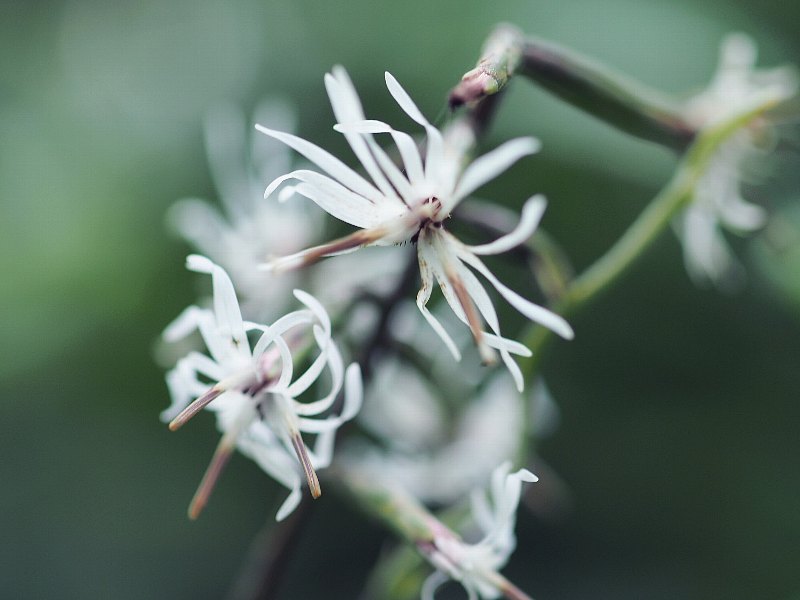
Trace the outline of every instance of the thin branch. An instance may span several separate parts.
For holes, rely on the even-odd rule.
[[[293,553],[302,537],[302,532],[315,505],[308,496],[304,496],[301,502],[293,513],[284,520],[277,524],[271,516],[253,540],[241,568],[232,585],[227,596],[227,600],[273,600],[277,599]]]

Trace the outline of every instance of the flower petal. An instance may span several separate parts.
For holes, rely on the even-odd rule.
[[[511,140],[473,161],[464,171],[460,178],[450,206],[446,207],[448,211],[453,209],[455,204],[481,186],[509,168],[513,164],[523,157],[538,151],[541,143],[535,138],[528,137]]]
[[[418,243],[418,259],[421,277],[421,287],[417,295],[416,301],[417,305],[423,316],[436,333],[442,340],[457,362],[461,360],[461,355],[455,343],[438,320],[426,307],[431,295],[434,277],[430,263],[429,265],[430,249],[429,244],[420,236]]]
[[[501,283],[479,259],[464,247],[458,251],[459,258],[482,274],[513,307],[529,319],[546,327],[566,339],[571,339],[575,336],[572,328],[563,318],[548,310],[527,300]]]
[[[528,200],[522,208],[521,218],[515,229],[508,234],[499,238],[493,242],[476,246],[466,246],[474,255],[488,255],[499,254],[510,250],[524,243],[535,231],[540,221],[546,206],[546,201],[543,195],[536,195]]]
[[[346,71],[342,67],[338,66],[333,68],[333,74],[325,74],[325,85],[336,119],[341,123],[348,123],[352,121],[364,121],[364,116],[362,107],[356,91]],[[370,134],[357,134],[344,131],[343,133],[351,148],[384,197],[384,201],[389,200],[399,201],[394,189],[387,179],[385,173],[377,163],[369,147]]]
[[[380,202],[383,196],[379,190],[333,155],[314,144],[294,135],[273,130],[257,124],[256,129],[269,136],[278,139],[298,152],[317,165],[342,184],[358,194],[375,202]]]

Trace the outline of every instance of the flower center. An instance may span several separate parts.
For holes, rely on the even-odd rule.
[[[418,228],[416,234],[409,240],[413,243],[416,243],[421,231],[428,227],[439,228],[443,227],[443,221],[451,215],[441,213],[442,205],[440,200],[435,197],[428,197],[420,202],[414,210],[414,213],[418,219]]]

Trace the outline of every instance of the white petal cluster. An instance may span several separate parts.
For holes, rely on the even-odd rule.
[[[523,298],[498,281],[477,256],[502,253],[520,244],[534,232],[545,208],[545,200],[539,196],[530,199],[524,207],[521,221],[515,231],[492,243],[479,246],[466,246],[445,230],[444,225],[454,208],[472,192],[501,173],[521,158],[538,150],[539,142],[532,138],[513,139],[464,167],[461,144],[448,144],[441,132],[431,125],[398,82],[387,72],[385,77],[388,90],[403,111],[426,132],[425,158],[410,135],[379,121],[366,119],[357,94],[344,68],[336,67],[324,80],[337,122],[335,129],[342,133],[368,176],[363,177],[325,150],[301,138],[257,125],[260,131],[287,144],[317,166],[324,173],[303,169],[293,171],[274,180],[264,193],[267,197],[287,180],[299,182],[291,189],[313,201],[334,217],[359,228],[357,232],[339,240],[270,262],[265,267],[270,270],[285,270],[314,262],[322,257],[350,251],[362,246],[396,244],[410,241],[416,243],[422,282],[417,301],[419,309],[456,358],[460,360],[460,352],[450,336],[427,307],[436,279],[448,303],[460,320],[469,326],[485,362],[493,362],[494,350],[498,350],[521,390],[522,377],[510,354],[530,355],[527,348],[500,335],[498,318],[489,296],[473,271],[478,271],[517,311],[568,339],[574,336],[571,328],[561,317]],[[402,163],[402,169],[396,165],[376,140],[377,135],[390,135]],[[481,319],[488,324],[490,331],[483,331]]]
[[[473,518],[484,536],[476,544],[468,544],[451,534],[446,533],[435,537],[433,542],[435,550],[430,557],[438,571],[430,576],[423,587],[421,600],[433,600],[438,587],[449,579],[458,581],[467,592],[470,600],[499,598],[502,594],[496,574],[507,562],[516,545],[514,531],[516,520],[516,511],[520,500],[523,482],[534,482],[539,479],[525,468],[510,474],[510,463],[504,463],[493,472],[490,493],[475,491],[471,497]]]
[[[476,487],[484,485],[497,465],[513,458],[519,450],[524,433],[524,399],[506,377],[492,376],[480,390],[470,389],[461,394],[446,383],[458,381],[460,373],[451,371],[450,377],[428,379],[415,369],[398,361],[384,361],[379,365],[367,390],[364,409],[358,417],[362,425],[382,441],[385,447],[381,449],[363,444],[351,444],[342,457],[346,466],[374,480],[401,486],[421,501],[445,505],[453,504]],[[447,417],[445,392],[453,392],[461,403],[455,415]]]
[[[740,268],[722,233],[722,228],[742,235],[760,229],[766,223],[766,213],[762,208],[747,201],[741,196],[740,187],[749,166],[764,151],[760,148],[770,136],[769,124],[761,120],[733,135],[721,145],[704,175],[697,185],[693,202],[674,225],[683,243],[685,264],[690,276],[698,283],[709,281],[722,286],[732,283]],[[688,101],[685,108],[686,119],[699,129],[709,127],[770,102],[779,102],[792,96],[798,90],[794,70],[786,68],[755,69],[757,50],[754,41],[743,34],[735,33],[727,36],[722,43],[718,68],[708,88]]]
[[[174,402],[162,415],[163,420],[172,420],[171,428],[176,429],[204,407],[216,413],[217,425],[223,436],[217,455],[222,462],[234,447],[254,460],[273,478],[292,491],[278,512],[277,520],[285,518],[300,501],[303,472],[313,495],[320,495],[315,470],[330,465],[336,429],[357,414],[361,404],[361,381],[358,366],[354,364],[345,369],[341,355],[331,338],[331,324],[325,309],[309,294],[296,289],[294,295],[306,307],[282,317],[269,326],[243,320],[231,280],[223,269],[204,257],[193,255],[187,258],[187,267],[193,271],[211,274],[213,286],[213,309],[189,307],[164,332],[167,342],[176,340],[198,330],[209,353],[190,352],[166,377]],[[331,388],[325,396],[310,403],[298,400],[326,370],[330,374]],[[305,371],[295,376],[293,352],[314,345],[318,353]],[[344,386],[344,405],[339,415],[315,418],[329,412]],[[313,451],[307,450],[301,433],[317,434]],[[208,492],[202,483],[196,499],[201,509]],[[212,485],[216,475],[211,467],[207,474]],[[252,347],[247,333],[256,336]]]
[[[169,220],[174,229],[198,251],[223,267],[232,279],[241,298],[243,312],[250,319],[274,318],[288,307],[292,290],[298,283],[296,276],[278,277],[257,268],[266,256],[288,254],[313,243],[322,228],[318,214],[299,203],[281,203],[263,202],[263,184],[292,168],[292,156],[286,146],[260,135],[248,136],[245,116],[233,105],[223,105],[208,114],[204,122],[205,146],[213,182],[219,194],[220,207],[196,198],[187,198],[179,201],[170,209]],[[293,113],[278,101],[263,102],[255,111],[256,119],[280,127],[293,129]]]

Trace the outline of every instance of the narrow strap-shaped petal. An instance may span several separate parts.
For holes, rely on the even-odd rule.
[[[218,330],[222,335],[229,336],[233,344],[243,353],[249,354],[250,351],[236,294],[232,283],[226,272],[220,267],[207,258],[199,255],[189,255],[186,260],[187,269],[197,272],[211,274],[212,278],[214,311]]]
[[[325,257],[348,253],[365,246],[401,242],[410,237],[411,232],[405,224],[405,220],[401,218],[377,227],[359,230],[353,233],[328,243],[313,247],[291,255],[270,259],[258,266],[260,270],[272,272],[283,272],[312,264]]]
[[[363,120],[364,116],[360,101],[351,80],[344,69],[340,67],[335,67],[333,75],[325,74],[325,86],[337,121],[344,123]],[[367,139],[371,134],[362,135],[345,132],[345,138],[358,159],[375,184],[387,200],[399,200],[394,190],[368,148]]]
[[[218,209],[207,202],[196,198],[183,198],[174,204],[168,211],[167,220],[172,229],[185,239],[202,254],[210,256],[221,256],[227,249],[226,238],[230,235],[231,227],[227,219],[223,217]]]
[[[265,192],[265,197],[271,195],[275,189],[288,179],[294,179],[311,184],[324,195],[314,195],[304,194],[315,202],[324,210],[336,218],[359,227],[367,227],[375,225],[380,219],[383,213],[372,201],[352,191],[335,180],[329,177],[313,171],[300,169],[281,176],[270,183]],[[293,191],[298,191],[300,186],[296,186]]]
[[[299,183],[295,188],[295,192],[311,200],[333,217],[348,224],[364,229],[379,225],[381,218],[374,205],[365,206],[351,202],[343,196],[332,194],[330,189],[323,188],[305,183]]]
[[[269,389],[286,389],[293,376],[293,361],[290,350],[286,342],[280,335],[280,329],[264,328],[264,332],[256,344],[257,351],[253,356],[258,360],[259,366],[259,372],[262,378],[271,376],[274,368],[273,363],[274,358],[265,350],[273,343],[281,360],[281,369],[277,382],[271,385]]]
[[[321,399],[313,402],[304,403],[293,400],[293,406],[298,415],[313,415],[318,414],[330,408],[333,404],[341,388],[344,377],[344,366],[343,361],[336,345],[324,334],[320,328],[315,328],[315,337],[321,353],[304,374],[287,388],[287,393],[293,398],[303,393],[320,375],[325,365],[329,367],[331,375],[331,388],[328,394]]]
[[[424,174],[423,163],[417,145],[409,134],[394,129],[384,122],[373,120],[363,120],[365,121],[334,125],[334,129],[341,132],[350,131],[357,133],[390,133],[400,153],[409,180],[413,186],[421,186],[424,181]]]
[[[313,464],[316,469],[320,470],[328,467],[332,462],[335,443],[336,433],[335,429],[319,433],[315,438],[313,450],[308,450]]]
[[[329,315],[321,303],[312,295],[300,289],[295,289],[293,292],[294,296],[308,308],[316,318],[318,322],[322,327],[325,336],[330,338],[331,332],[331,323]]]
[[[425,162],[425,178],[430,182],[435,182],[438,187],[448,182],[439,181],[444,171],[443,165],[444,159],[444,142],[440,131],[430,124],[408,94],[391,74],[386,71],[385,79],[388,90],[397,103],[410,118],[425,128],[427,137],[427,150]],[[450,190],[442,190],[442,195],[449,195]]]
[[[529,199],[522,208],[521,218],[515,229],[511,232],[490,243],[476,246],[466,246],[474,255],[486,255],[499,254],[510,250],[525,242],[535,231],[540,221],[546,206],[546,201],[543,195],[536,195]]]
[[[378,189],[333,155],[314,144],[294,135],[273,130],[256,124],[256,129],[283,142],[307,158],[341,183],[355,192],[377,203],[381,201],[382,195]]]
[[[415,200],[412,187],[409,181],[381,147],[377,143],[371,136],[367,136],[366,140],[372,152],[383,171],[389,179],[392,185],[399,193],[399,199],[406,205],[411,205]]]
[[[190,306],[185,309],[167,326],[162,334],[162,338],[166,341],[171,343],[176,342],[184,338],[196,330],[200,328],[200,323],[204,320],[213,320],[213,315],[210,311],[194,306]]]
[[[300,430],[304,432],[324,434],[337,428],[354,417],[360,411],[363,401],[363,383],[360,368],[356,363],[352,363],[346,370],[345,381],[344,403],[340,415],[324,419],[311,419],[300,417],[298,421]]]
[[[534,138],[527,137],[511,140],[473,161],[464,171],[453,194],[452,204],[445,207],[449,211],[462,199],[484,184],[498,176],[521,158],[527,155],[535,153],[540,147],[540,143]]]
[[[206,154],[214,185],[220,194],[226,213],[234,218],[242,218],[245,213],[242,202],[250,196],[249,179],[246,167],[248,163],[245,153],[246,145],[246,119],[241,109],[231,102],[218,107],[207,114],[203,122]]]
[[[431,296],[434,278],[433,272],[429,262],[429,257],[431,250],[427,242],[422,235],[418,241],[418,259],[421,277],[421,287],[417,295],[416,303],[423,316],[436,333],[442,340],[457,362],[461,360],[461,354],[455,343],[438,320],[427,308],[427,303]]]
[[[292,487],[289,495],[282,504],[277,513],[275,518],[278,523],[283,520],[288,516],[297,508],[302,498],[302,493],[299,485],[295,487]]]
[[[424,127],[430,126],[430,124],[408,94],[402,87],[393,75],[385,71],[385,81],[387,88],[394,99],[406,114],[413,120]]]
[[[528,318],[550,329],[566,339],[571,339],[575,336],[573,330],[563,318],[548,310],[527,300],[501,283],[477,257],[466,249],[460,249],[458,253],[459,258],[482,274],[513,307]]]
[[[435,600],[436,591],[445,583],[450,579],[447,575],[437,570],[427,577],[424,582],[420,593],[421,600]]]

